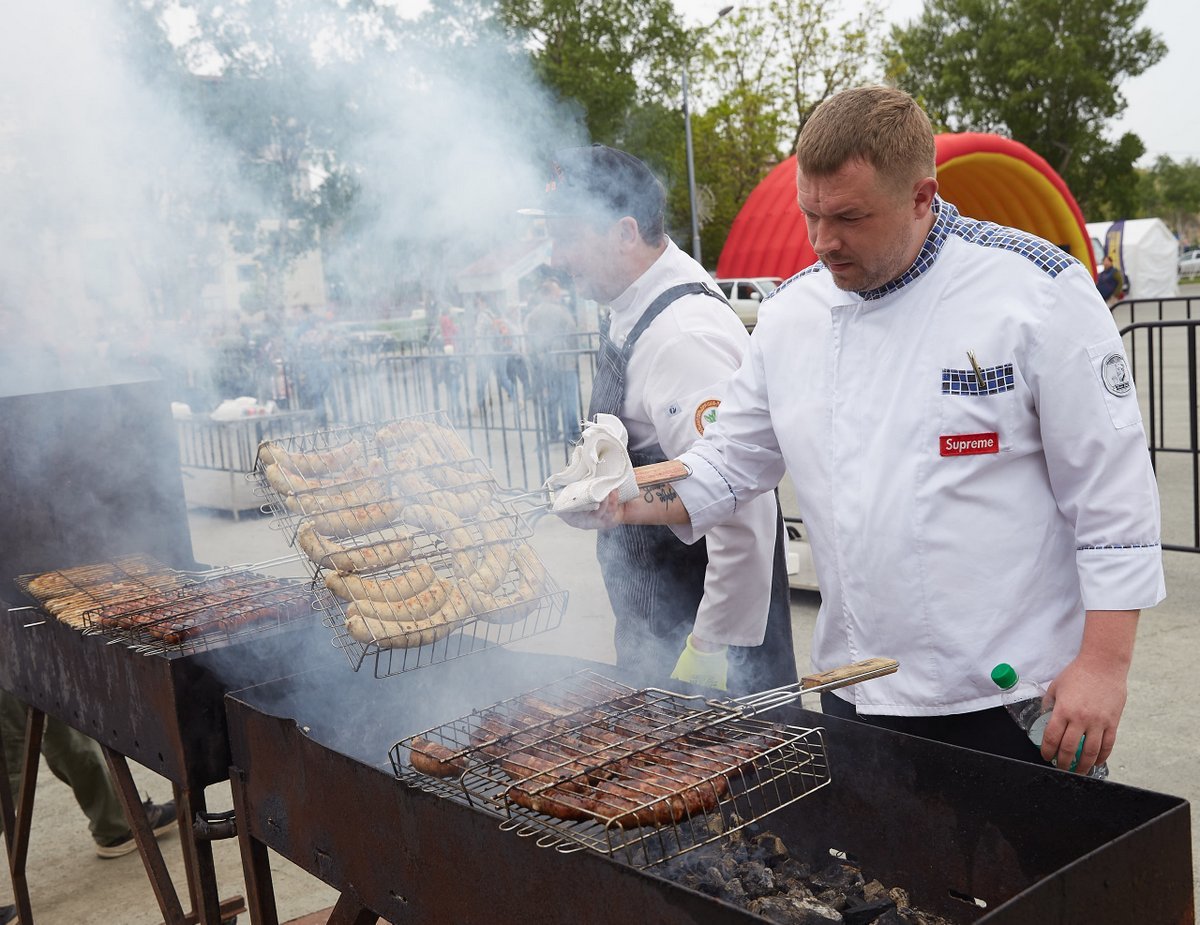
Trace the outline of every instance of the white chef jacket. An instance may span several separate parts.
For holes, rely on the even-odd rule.
[[[680,455],[703,433],[711,430],[730,377],[738,369],[750,340],[744,326],[728,306],[708,295],[686,295],[676,300],[655,319],[638,338],[627,366],[624,399],[619,415],[628,430],[630,450],[639,451],[659,445],[669,459]],[[707,532],[708,565],[703,593],[693,631],[706,641],[739,646],[758,646],[764,641],[770,596],[777,521],[775,498],[769,493],[749,501],[723,523]],[[713,284],[706,271],[668,239],[666,250],[651,267],[612,302],[609,337],[621,348],[635,324],[658,295],[677,284],[698,281]]]
[[[1085,609],[1142,609],[1164,598],[1157,490],[1121,338],[1090,276],[1076,260],[1049,243],[1016,230],[960,217],[954,206],[936,199],[936,222],[913,268],[882,288],[864,293],[839,291],[822,263],[796,275],[763,302],[747,359],[732,382],[721,409],[721,425],[682,457],[695,473],[676,487],[692,518],[684,539],[700,535],[791,473],[823,596],[813,644],[813,665],[820,670],[875,655],[898,658],[899,673],[836,692],[862,712],[917,716],[968,712],[998,705],[1000,697],[988,674],[995,664],[1008,661],[1026,678],[1050,682],[1080,650]]]

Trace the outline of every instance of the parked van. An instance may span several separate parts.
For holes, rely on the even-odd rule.
[[[759,305],[763,299],[783,282],[780,278],[757,277],[759,278],[716,279],[715,281],[747,328],[752,329],[756,324]]]

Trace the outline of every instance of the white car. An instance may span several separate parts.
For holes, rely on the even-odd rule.
[[[752,329],[756,323],[759,305],[763,299],[782,283],[782,279],[767,277],[716,279],[715,281],[734,309],[740,319],[747,328]]]
[[[1179,260],[1178,269],[1178,275],[1182,278],[1191,278],[1200,276],[1200,250],[1193,250],[1191,253],[1184,256]]]

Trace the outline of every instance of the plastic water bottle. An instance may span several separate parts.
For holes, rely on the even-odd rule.
[[[1053,706],[1043,706],[1043,700],[1047,692],[1040,684],[1030,681],[1022,681],[1014,668],[1006,663],[1000,663],[991,672],[992,681],[1002,690],[1002,702],[1013,719],[1026,733],[1035,746],[1040,748],[1045,730],[1051,718]],[[1086,776],[1098,779],[1106,779],[1110,773],[1107,764],[1101,763],[1093,766]],[[1069,769],[1073,771],[1082,753],[1084,737],[1081,737],[1077,751]]]

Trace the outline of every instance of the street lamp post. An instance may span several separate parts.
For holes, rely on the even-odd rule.
[[[691,220],[692,252],[694,258],[699,264],[701,261],[701,249],[695,178],[693,145],[688,94],[688,66],[689,54],[684,57],[682,69],[682,92],[685,127],[686,157],[687,166],[689,201]],[[733,10],[734,6],[728,5],[719,10],[712,23],[696,31],[695,35],[697,38],[713,26],[723,17]]]

